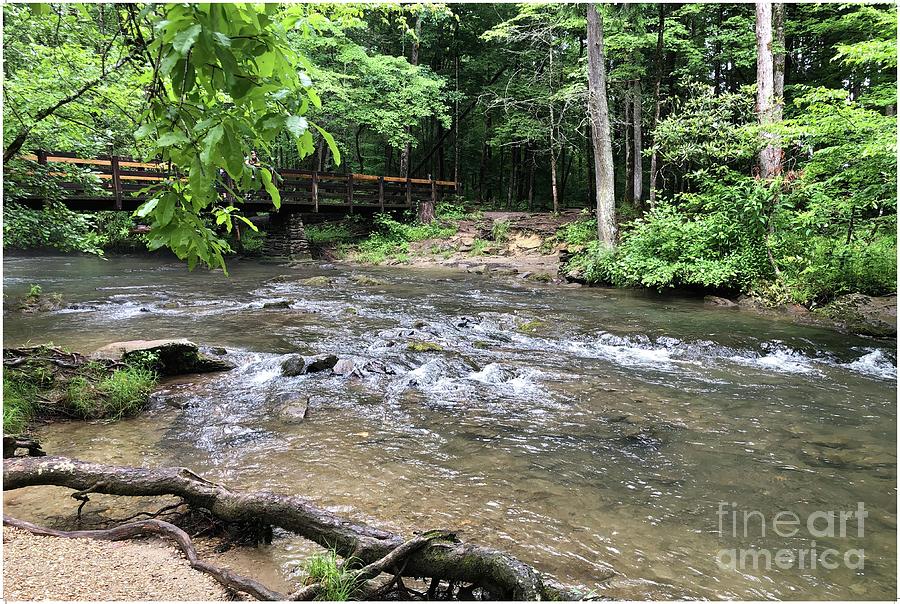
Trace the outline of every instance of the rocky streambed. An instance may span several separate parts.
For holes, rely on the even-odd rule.
[[[142,258],[62,258],[6,259],[4,277],[7,295],[20,296],[38,279],[46,291],[61,291],[76,308],[5,317],[4,346],[15,347],[38,338],[77,350],[95,350],[111,341],[186,337],[226,352],[217,357],[236,366],[227,372],[163,379],[143,414],[117,422],[61,423],[39,427],[37,434],[48,451],[121,465],[188,466],[208,479],[239,488],[301,494],[336,513],[401,532],[452,525],[466,539],[503,549],[561,579],[618,598],[885,598],[896,592],[896,431],[896,348],[894,343],[713,307],[702,300],[596,288],[561,288],[539,282],[446,270],[234,263],[230,280],[216,273],[190,273],[180,264]],[[805,516],[817,510],[846,510],[863,501],[869,514],[864,537],[826,540],[834,548],[864,547],[866,570],[778,568],[759,572],[735,572],[717,565],[716,553],[743,541],[717,532],[717,510],[723,501],[770,516],[786,509]],[[245,566],[274,568],[288,581],[313,549],[304,540],[276,531],[271,544],[232,555]],[[26,489],[5,496],[7,513],[43,523],[70,520],[77,505],[51,491]],[[817,539],[807,533],[787,540],[768,534],[765,547],[795,549]],[[99,495],[83,508],[88,517],[108,515],[111,501]]]

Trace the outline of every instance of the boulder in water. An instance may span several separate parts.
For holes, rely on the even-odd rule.
[[[316,357],[304,357],[299,355],[295,355],[288,358],[282,362],[282,375],[292,377],[310,373],[322,372],[334,368],[338,362],[338,357],[331,355],[324,355]]]
[[[897,333],[897,308],[896,295],[875,297],[858,294],[849,294],[840,297],[815,312],[837,322],[853,333],[878,337],[895,337]]]
[[[325,355],[308,359],[305,371],[307,373],[312,373],[319,372],[334,368],[338,362],[338,357],[331,355]]]
[[[129,362],[127,361],[146,360],[155,371],[164,376],[232,370],[235,366],[231,363],[220,359],[209,358],[200,352],[198,345],[186,339],[161,339],[159,340],[135,340],[111,343],[99,349],[92,354],[92,358]]]
[[[275,301],[267,302],[262,305],[262,309],[287,309],[291,307],[292,301],[288,300],[279,300]]]
[[[355,364],[352,360],[348,359],[339,359],[332,369],[336,375],[346,376],[351,375],[357,372]]]
[[[712,295],[708,295],[704,297],[704,302],[710,305],[717,306],[725,308],[737,308],[738,304],[726,298]]]
[[[307,419],[309,411],[309,399],[306,400],[298,399],[290,401],[280,406],[276,411],[278,417],[287,423],[291,424],[300,423]]]

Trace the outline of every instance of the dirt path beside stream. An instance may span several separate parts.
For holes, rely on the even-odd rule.
[[[10,601],[57,600],[66,601],[223,601],[231,599],[227,591],[211,577],[193,569],[177,550],[158,540],[107,542],[90,539],[73,539],[37,536],[18,529],[3,527],[3,599]]]

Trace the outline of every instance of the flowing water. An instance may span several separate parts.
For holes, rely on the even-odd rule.
[[[177,262],[143,258],[5,258],[4,291],[7,300],[23,295],[34,282],[75,306],[52,313],[4,316],[4,345],[51,342],[87,352],[111,341],[181,337],[226,349],[237,370],[163,384],[147,411],[136,418],[114,423],[56,423],[37,430],[49,452],[120,464],[183,465],[230,486],[301,494],[341,514],[397,530],[457,527],[463,538],[502,548],[560,579],[612,597],[797,599],[840,598],[888,599],[896,596],[896,345],[705,306],[700,300],[667,298],[622,290],[564,288],[440,271],[309,266],[297,268],[233,261],[232,276],[186,269]],[[722,568],[726,549],[838,550],[838,569],[804,560],[769,568]],[[301,539],[280,533],[272,545],[245,554],[243,568],[273,567],[286,578],[310,550]],[[356,362],[357,376],[316,374],[282,378],[279,365],[289,353],[333,353]],[[30,489],[5,496],[10,513],[36,519],[74,512],[74,504],[54,489]],[[813,512],[856,510],[861,501],[867,512],[862,536],[855,517],[847,522],[847,535],[818,533],[828,518],[806,525]],[[779,512],[795,513],[802,523],[794,536],[778,536],[771,523]],[[287,402],[310,399],[310,417],[298,424],[278,412]],[[438,344],[443,352],[412,352],[407,345],[418,340]],[[309,285],[297,281],[316,274],[333,277],[332,285]],[[856,558],[846,565],[840,555],[864,549],[864,569]],[[289,301],[290,308],[262,308],[272,301]]]

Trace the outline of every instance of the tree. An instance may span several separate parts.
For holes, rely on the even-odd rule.
[[[756,2],[757,74],[757,113],[765,145],[759,156],[760,176],[766,180],[780,173],[781,155],[777,136],[770,127],[775,123],[778,112],[775,105],[779,102],[775,95],[775,84],[772,27],[772,2]]]
[[[598,237],[601,243],[608,248],[614,248],[616,239],[614,174],[607,93],[606,70],[603,43],[603,20],[595,4],[591,3],[587,8],[587,37],[589,72],[588,78],[589,88],[588,111],[590,116],[594,156],[596,187],[596,206]]]

